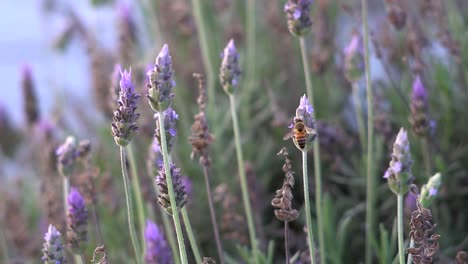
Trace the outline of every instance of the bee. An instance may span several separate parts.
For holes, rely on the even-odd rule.
[[[287,135],[286,135],[284,139],[286,140],[290,138],[292,138],[295,144],[300,150],[304,150],[308,141],[313,141],[317,135],[315,130],[314,129],[307,126],[301,118],[299,118],[295,117],[291,132]],[[312,138],[308,137],[312,135]]]

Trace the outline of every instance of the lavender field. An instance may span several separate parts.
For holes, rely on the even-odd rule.
[[[425,263],[468,264],[468,118],[468,3],[464,0],[351,0],[246,0],[80,1],[46,0],[29,3],[0,4],[3,11],[0,46],[0,70],[4,79],[0,105],[0,263],[67,263],[256,264]]]

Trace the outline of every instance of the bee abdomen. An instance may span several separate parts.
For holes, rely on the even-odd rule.
[[[304,149],[306,145],[307,141],[307,137],[302,136],[300,137],[296,137],[296,141],[298,146],[302,149]]]

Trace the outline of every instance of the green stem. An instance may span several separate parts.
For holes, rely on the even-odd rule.
[[[411,264],[412,262],[412,255],[410,254],[408,254],[407,264]],[[410,241],[410,246],[408,247],[413,248],[414,246],[414,241],[412,237]]]
[[[215,238],[216,245],[218,253],[218,256],[220,260],[220,264],[224,264],[224,259],[222,246],[221,241],[219,234],[219,230],[216,218],[212,196],[211,188],[210,184],[210,180],[207,166],[203,166],[204,175],[206,188],[207,191],[208,201],[210,212],[211,221],[213,226],[213,230]]]
[[[398,238],[399,258],[399,262],[400,264],[404,264],[404,260],[405,254],[404,250],[403,225],[403,194],[398,194],[397,197],[397,207],[398,213],[397,215],[398,219],[397,223],[398,223]]]
[[[69,193],[69,177],[62,175],[63,179],[63,200],[64,204],[65,218],[68,211],[68,203],[67,201]]]
[[[284,221],[284,227],[285,251],[285,259],[286,264],[290,264],[289,250],[288,237],[289,229],[288,225],[288,221]]]
[[[86,263],[83,256],[80,254],[73,254],[74,256],[73,255],[75,262],[75,264],[84,264]]]
[[[431,176],[431,168],[430,153],[428,140],[426,138],[422,138],[421,141],[423,156],[426,173],[426,178],[432,177]]]
[[[244,206],[245,211],[247,219],[249,234],[253,254],[255,261],[255,263],[259,263],[258,255],[257,250],[257,243],[256,234],[251,205],[245,172],[243,155],[241,142],[240,137],[240,130],[239,128],[235,102],[235,96],[231,94],[229,96],[232,119],[234,131],[236,150],[241,188],[242,195]]]
[[[163,223],[165,230],[167,240],[168,239],[173,255],[175,262],[175,263],[180,264],[181,262],[180,255],[176,253],[178,252],[178,248],[176,240],[174,239],[173,230],[173,229],[169,220],[169,218],[168,214],[164,211],[162,207],[158,206]]]
[[[358,125],[359,137],[362,149],[365,149],[367,143],[365,138],[366,136],[364,121],[363,117],[362,104],[359,92],[359,86],[358,82],[353,82],[352,84],[353,98],[355,109],[356,118]]]
[[[369,35],[367,13],[367,0],[362,0],[362,16],[363,22],[362,26],[363,32],[364,50],[365,74],[367,97],[368,116],[367,117],[367,168],[367,191],[366,198],[367,196],[366,211],[366,251],[365,260],[367,264],[372,263],[372,243],[375,237],[374,233],[375,219],[375,215],[374,211],[375,207],[375,178],[373,174],[373,139],[374,128],[373,105],[373,94],[370,77],[369,46]]]
[[[144,236],[145,222],[145,211],[144,206],[141,189],[138,175],[136,159],[134,154],[132,145],[130,143],[126,148],[128,152],[128,156],[130,165],[132,181],[132,187],[134,191],[134,195],[136,202],[136,206],[139,224],[141,236],[140,240],[143,244],[143,249],[142,253],[144,253],[146,246],[144,242],[145,240]]]
[[[326,251],[324,227],[323,223],[322,204],[322,178],[321,171],[320,154],[319,141],[315,140],[313,144],[314,162],[315,186],[315,197],[317,217],[317,223],[319,240],[320,262],[322,264],[326,264]],[[306,87],[307,95],[312,105],[316,106],[315,105],[310,66],[307,54],[307,48],[306,41],[304,37],[299,37],[300,41],[301,53],[306,83]],[[316,120],[316,111],[313,111],[312,114],[313,119]],[[319,133],[317,127],[315,127],[316,132]]]
[[[207,31],[206,24],[203,18],[203,9],[202,4],[200,0],[192,0],[193,11],[196,25],[199,35],[199,44],[201,48],[203,64],[206,72],[206,83],[208,98],[212,98],[208,102],[211,106],[214,102],[215,94],[214,85],[215,77],[215,72],[214,67],[211,61],[209,53],[211,49],[209,45],[208,36]]]
[[[308,171],[307,164],[307,151],[301,151],[302,153],[303,179],[304,191],[305,209],[305,213],[307,229],[307,234],[309,250],[311,261],[312,264],[315,264],[315,249],[314,244],[312,227],[311,212],[310,200],[309,193],[309,187],[307,169]]]
[[[187,212],[186,207],[185,207],[181,209],[181,211],[182,217],[184,222],[186,231],[188,236],[190,245],[194,255],[196,262],[196,263],[200,264],[202,263],[202,259],[199,248],[196,241],[191,225]]]
[[[125,152],[125,148],[121,146],[120,148],[121,166],[122,173],[126,198],[127,212],[128,228],[129,226],[130,235],[134,251],[137,262],[139,264],[141,263],[141,253],[139,245],[136,236],[136,231],[135,231],[132,208],[131,192],[128,180],[126,164]]]
[[[161,147],[164,163],[164,167],[166,175],[167,184],[172,214],[173,219],[176,231],[177,240],[178,240],[179,251],[182,264],[188,264],[183,236],[178,210],[176,203],[174,188],[172,180],[172,176],[170,170],[169,156],[167,147],[166,134],[164,124],[164,113],[160,111],[158,121],[159,119],[159,126],[161,138]]]
[[[250,117],[251,106],[250,101],[251,101],[251,97],[254,93],[256,89],[256,81],[257,75],[256,71],[257,69],[256,65],[257,60],[255,55],[256,55],[256,22],[255,18],[257,17],[256,10],[256,0],[246,0],[245,10],[246,10],[246,63],[246,79],[245,86],[246,88],[243,94],[246,103],[244,106],[245,109],[242,116],[247,118]]]

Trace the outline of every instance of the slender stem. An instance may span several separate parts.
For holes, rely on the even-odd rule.
[[[196,262],[196,263],[200,264],[202,263],[202,259],[199,248],[196,241],[191,225],[187,212],[186,207],[185,207],[181,209],[181,213],[185,226],[186,231],[188,236],[190,245],[194,255]]]
[[[215,98],[214,81],[215,72],[214,67],[210,59],[210,50],[212,50],[209,45],[208,36],[207,31],[206,24],[203,18],[203,9],[201,0],[192,0],[192,3],[195,21],[199,35],[199,42],[201,49],[203,62],[206,73],[206,84],[207,88],[208,98]],[[214,100],[209,100],[209,105],[211,101],[214,104]]]
[[[251,205],[245,172],[243,155],[241,142],[240,137],[240,130],[239,128],[235,102],[235,96],[231,94],[229,95],[231,112],[233,124],[235,140],[236,149],[241,188],[242,195],[248,226],[250,240],[255,261],[255,263],[259,263],[259,259],[258,259],[256,234]]]
[[[408,254],[407,264],[411,264],[413,262],[412,259],[412,255],[410,254]],[[414,241],[412,237],[410,241],[410,246],[409,246],[410,248],[414,247]]]
[[[244,105],[245,111],[244,109],[242,117],[249,118],[251,109],[250,103],[251,97],[254,93],[256,89],[256,81],[257,75],[256,71],[257,69],[256,64],[257,66],[256,53],[256,20],[255,20],[257,16],[256,11],[256,0],[246,0],[245,10],[246,12],[246,62],[246,80],[245,84],[246,88],[244,93],[246,105]]]
[[[352,83],[353,99],[354,104],[355,108],[356,119],[358,123],[358,127],[360,143],[361,143],[362,149],[365,149],[367,143],[365,138],[366,136],[364,121],[363,116],[362,105],[361,98],[359,92],[359,84],[357,81]]]
[[[132,181],[132,187],[134,191],[134,195],[136,202],[136,206],[139,225],[141,236],[140,240],[143,245],[143,249],[142,253],[144,253],[146,246],[144,242],[145,240],[144,236],[145,222],[146,217],[145,216],[145,211],[141,189],[139,179],[137,168],[137,165],[132,145],[131,144],[126,147],[128,155],[130,166]]]
[[[63,200],[64,204],[65,218],[68,211],[68,203],[67,201],[69,193],[69,177],[62,175],[63,181]]]
[[[128,228],[129,226],[130,235],[134,251],[137,262],[139,264],[141,263],[141,253],[137,238],[136,237],[136,233],[134,225],[133,214],[132,202],[130,186],[129,186],[127,173],[125,153],[125,148],[120,146],[121,166],[123,179],[126,199],[127,210]]]
[[[178,252],[178,248],[176,240],[174,239],[173,230],[173,229],[169,220],[169,214],[165,213],[162,207],[158,206],[163,223],[165,230],[167,240],[168,238],[169,244],[173,253],[173,258],[174,256],[175,263],[180,264],[181,262],[180,255],[176,253]]]
[[[74,256],[73,255],[75,262],[75,264],[84,264],[86,263],[84,259],[83,255],[79,254],[73,254]]]
[[[311,212],[310,200],[309,193],[309,187],[307,169],[308,171],[307,164],[307,151],[301,151],[302,153],[303,179],[304,191],[305,209],[305,213],[307,229],[307,234],[309,250],[311,261],[312,264],[315,264],[315,249],[314,244],[312,227]]]
[[[319,141],[315,140],[313,144],[314,162],[315,186],[315,197],[317,217],[317,221],[319,241],[320,261],[321,264],[326,264],[326,250],[324,228],[323,222],[322,205],[322,178],[321,171],[320,154]],[[308,58],[306,49],[307,49],[306,41],[304,37],[300,37],[300,43],[302,59],[304,69],[304,73],[306,82],[306,87],[307,95],[312,105],[315,105],[312,83],[311,73],[310,66]],[[312,114],[313,118],[316,119],[316,111],[313,111]],[[318,133],[317,127],[315,127],[316,132]]]
[[[397,197],[397,208],[398,212],[397,217],[398,217],[397,221],[398,227],[397,226],[398,232],[398,238],[399,258],[399,262],[400,264],[404,264],[404,259],[405,255],[404,248],[403,226],[403,194],[398,194]]]
[[[375,178],[373,174],[373,135],[374,131],[373,100],[373,93],[371,85],[370,72],[370,64],[369,60],[370,56],[369,49],[369,34],[367,14],[367,0],[362,0],[362,18],[363,22],[362,27],[363,32],[364,50],[365,72],[365,76],[367,92],[367,106],[368,110],[367,121],[367,190],[366,198],[367,196],[366,211],[366,249],[365,260],[367,264],[372,263],[372,243],[375,237],[374,233],[375,219]]]
[[[208,200],[209,207],[211,220],[213,226],[213,230],[215,238],[216,245],[220,262],[220,264],[224,264],[224,258],[222,246],[221,241],[219,234],[219,230],[216,218],[212,196],[209,174],[207,166],[203,166],[203,169]]]
[[[166,137],[164,123],[164,116],[161,112],[158,118],[161,138],[161,146],[164,163],[164,167],[166,175],[167,184],[172,214],[173,219],[176,231],[176,234],[178,242],[180,257],[183,264],[188,264],[183,235],[177,206],[176,203],[175,194],[172,180],[172,176],[170,170],[169,155],[168,153]]]
[[[427,139],[426,138],[422,138],[421,141],[423,156],[426,173],[426,177],[428,178],[431,177],[431,167],[430,154],[429,143]]]
[[[289,248],[288,237],[289,230],[288,221],[285,221],[284,223],[284,227],[285,251],[286,264],[290,264],[289,255]]]

